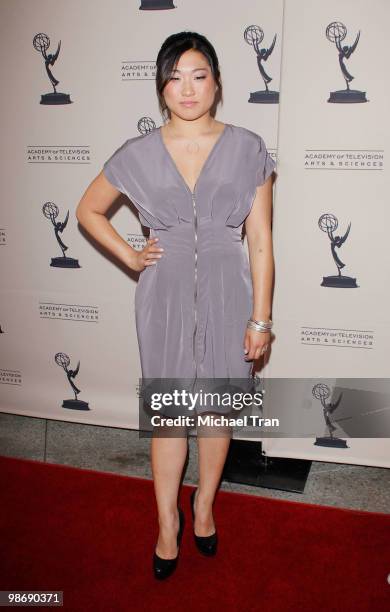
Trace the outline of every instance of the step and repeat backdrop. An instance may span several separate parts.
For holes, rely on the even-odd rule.
[[[274,228],[276,271],[273,314],[276,321],[276,337],[267,369],[267,377],[292,377],[294,384],[273,385],[269,397],[275,413],[301,415],[295,422],[296,431],[311,427],[319,434],[312,438],[268,438],[264,444],[269,455],[390,466],[390,403],[389,390],[390,302],[389,298],[390,258],[387,246],[389,222],[389,170],[384,159],[390,142],[390,126],[388,115],[390,88],[385,76],[389,45],[386,29],[390,16],[390,4],[384,0],[376,0],[371,4],[361,1],[326,1],[288,0],[284,3],[283,46],[281,65],[281,98],[278,129],[278,176],[274,214]]]
[[[79,226],[74,212],[85,190],[114,151],[126,140],[162,125],[155,92],[155,58],[164,39],[173,33],[189,29],[206,35],[215,47],[221,64],[224,98],[216,119],[249,128],[262,136],[277,165],[273,226],[276,273],[273,314],[275,338],[269,359],[259,373],[267,394],[268,380],[294,381],[295,385],[273,385],[268,391],[265,413],[279,416],[301,410],[297,429],[276,437],[257,435],[267,455],[383,466],[390,466],[390,399],[376,379],[388,380],[390,258],[387,251],[389,174],[384,161],[389,140],[387,58],[390,52],[386,27],[390,14],[388,2],[290,0],[230,2],[219,0],[130,0],[96,1],[1,0],[1,17],[5,27],[0,41],[3,89],[0,102],[3,127],[1,239],[0,379],[2,412],[84,423],[138,429],[139,379],[141,375],[134,311],[134,296],[138,275],[117,262]],[[145,246],[149,230],[141,225],[134,205],[122,195],[109,212],[109,219],[121,236],[135,249]],[[298,437],[305,421],[314,435]]]

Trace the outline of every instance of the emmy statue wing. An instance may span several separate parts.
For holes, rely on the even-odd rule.
[[[337,409],[341,401],[343,394],[343,392],[341,392],[336,402],[332,403],[329,408],[329,412],[332,413]]]
[[[360,37],[360,31],[359,31],[356,37],[355,41],[351,47],[350,48],[350,54],[352,54],[356,48]]]
[[[275,34],[271,45],[265,55],[265,59],[267,59],[272,52],[274,48],[276,40],[277,35]]]
[[[61,43],[61,41],[59,41],[58,45],[57,50],[53,57],[53,64],[56,61],[59,55]]]
[[[351,227],[351,223],[350,221],[347,229],[345,233],[340,239],[339,243],[340,245],[343,244],[348,236]]]
[[[67,213],[67,214],[64,220],[61,224],[61,230],[65,229],[65,228],[67,225],[69,217],[69,209]]]

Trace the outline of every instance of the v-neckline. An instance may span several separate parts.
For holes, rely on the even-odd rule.
[[[176,164],[163,139],[161,131],[161,126],[156,129],[158,133],[160,141],[166,154],[180,179],[190,193],[193,195],[195,191],[197,185],[212,156],[217,148],[217,146],[221,141],[230,124],[225,123],[224,128],[219,135],[218,138],[212,147],[205,161],[202,166],[199,174],[194,185],[193,191],[190,187],[179,170]]]

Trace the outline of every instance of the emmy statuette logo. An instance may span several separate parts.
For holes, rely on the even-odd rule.
[[[173,0],[141,0],[141,4],[138,10],[164,10],[173,9],[177,7],[173,4]]]
[[[42,208],[43,215],[48,219],[50,219],[54,228],[55,237],[62,251],[62,257],[57,257],[51,258],[51,267],[66,268],[81,268],[77,259],[76,259],[65,256],[65,252],[68,248],[61,239],[60,235],[64,230],[68,222],[69,216],[69,209],[63,222],[55,221],[58,216],[59,212],[57,205],[51,202],[46,202]]]
[[[348,71],[344,63],[344,60],[349,58],[356,49],[360,36],[360,30],[358,33],[354,42],[351,46],[345,45],[341,47],[341,41],[343,41],[347,33],[347,28],[342,22],[331,22],[326,29],[326,37],[330,42],[335,44],[338,52],[339,62],[343,77],[346,83],[346,90],[330,91],[330,96],[327,101],[331,103],[364,103],[369,101],[366,98],[366,92],[350,89],[349,84],[354,78]]]
[[[54,90],[54,92],[42,94],[40,104],[49,105],[60,105],[73,103],[70,99],[70,95],[68,94],[57,92],[56,87],[59,83],[50,70],[50,66],[53,66],[59,56],[61,41],[58,44],[57,50],[53,55],[52,53],[48,54],[46,53],[50,45],[50,39],[45,33],[39,33],[34,36],[33,43],[34,49],[41,53],[45,63],[46,71]]]
[[[249,25],[244,32],[244,38],[247,43],[253,47],[256,53],[257,63],[260,74],[265,86],[265,90],[251,92],[248,102],[252,103],[273,104],[279,102],[279,91],[268,90],[268,83],[272,81],[272,77],[269,76],[264,69],[263,62],[267,60],[272,53],[276,42],[276,33],[269,48],[259,48],[260,43],[263,41],[264,33],[260,27],[256,25]]]
[[[80,393],[80,389],[77,388],[72,379],[76,377],[78,374],[80,366],[80,360],[75,370],[68,369],[70,363],[70,359],[68,355],[60,352],[55,355],[55,361],[57,365],[63,368],[66,374],[68,381],[72,388],[75,395],[75,399],[65,399],[62,403],[62,407],[69,409],[82,410],[90,410],[88,403],[84,401],[77,399],[77,395]]]
[[[156,125],[153,119],[149,117],[141,117],[138,122],[137,124],[137,128],[139,132],[141,135],[145,135],[153,131],[156,127]]]
[[[333,425],[330,415],[336,410],[340,403],[342,397],[342,393],[340,393],[339,397],[335,403],[330,402],[326,403],[326,401],[330,395],[330,389],[326,384],[318,383],[312,388],[312,395],[321,402],[323,410],[323,414],[328,432],[328,436],[317,437],[314,445],[336,448],[349,448],[345,440],[335,437],[333,433],[337,428]]]
[[[357,288],[356,278],[349,277],[341,274],[341,270],[345,265],[338,256],[335,249],[340,248],[347,238],[351,226],[350,222],[344,236],[334,236],[334,232],[338,226],[338,221],[335,215],[329,213],[325,213],[319,218],[318,223],[319,227],[323,232],[327,233],[331,244],[331,251],[333,258],[338,270],[338,275],[333,275],[324,277],[320,286],[342,288]]]

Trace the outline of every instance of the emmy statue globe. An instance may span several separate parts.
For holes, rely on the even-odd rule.
[[[330,394],[330,389],[326,384],[318,383],[312,388],[312,393],[315,398],[321,402],[323,409],[323,413],[328,431],[328,436],[317,437],[314,445],[338,448],[349,448],[345,440],[335,437],[332,433],[338,428],[333,425],[329,416],[338,408],[342,396],[342,392],[337,401],[333,405],[330,401],[327,405],[326,400]]]
[[[345,241],[350,231],[351,224],[350,222],[344,236],[334,236],[333,232],[338,228],[338,221],[334,214],[326,213],[319,218],[318,224],[321,230],[327,233],[331,243],[331,250],[333,258],[338,270],[338,275],[324,276],[320,286],[340,288],[357,288],[356,278],[349,277],[341,274],[341,270],[345,265],[338,256],[335,249],[341,247]]]
[[[253,103],[271,104],[279,102],[279,92],[268,89],[268,83],[273,79],[266,72],[263,66],[263,61],[266,61],[273,51],[276,40],[276,33],[269,49],[263,48],[260,49],[259,46],[264,37],[264,32],[258,25],[249,25],[244,32],[244,38],[247,43],[253,47],[256,53],[258,67],[265,86],[265,90],[250,93],[250,96],[248,102]]]
[[[88,403],[84,401],[77,399],[77,395],[81,392],[74,384],[72,379],[76,377],[78,374],[80,366],[80,360],[75,370],[69,370],[68,367],[70,363],[70,359],[68,355],[64,353],[57,353],[55,356],[55,360],[56,364],[63,368],[65,371],[69,382],[72,388],[75,395],[75,399],[65,399],[62,403],[62,407],[69,409],[82,410],[90,410]]]
[[[156,127],[154,120],[149,117],[141,117],[138,122],[137,124],[137,128],[140,134],[145,135],[153,131]]]
[[[72,103],[69,94],[57,92],[56,87],[60,82],[53,76],[49,66],[53,66],[59,55],[61,43],[61,41],[59,42],[57,50],[55,54],[47,54],[46,52],[50,46],[50,39],[45,33],[39,33],[34,36],[33,43],[34,48],[41,53],[44,59],[46,71],[54,90],[54,92],[42,94],[40,104],[49,105],[59,105]]]
[[[76,259],[65,256],[65,251],[69,248],[63,242],[59,234],[62,233],[66,226],[69,218],[69,209],[63,222],[56,222],[56,219],[59,213],[58,207],[53,202],[46,202],[42,208],[43,213],[46,218],[51,220],[57,241],[63,253],[62,257],[57,257],[51,258],[51,267],[70,268],[81,268],[77,259]]]
[[[331,92],[327,102],[334,103],[363,103],[368,101],[366,98],[366,92],[353,89],[350,89],[349,84],[354,78],[348,71],[344,63],[344,60],[349,58],[356,49],[360,36],[360,30],[358,33],[354,43],[350,46],[347,45],[341,46],[341,42],[345,37],[347,33],[346,26],[340,22],[331,22],[326,29],[326,36],[329,41],[335,44],[338,52],[341,71],[346,83],[346,89]]]
[[[173,9],[177,7],[173,4],[173,0],[141,0],[141,4],[138,10],[162,10]]]

